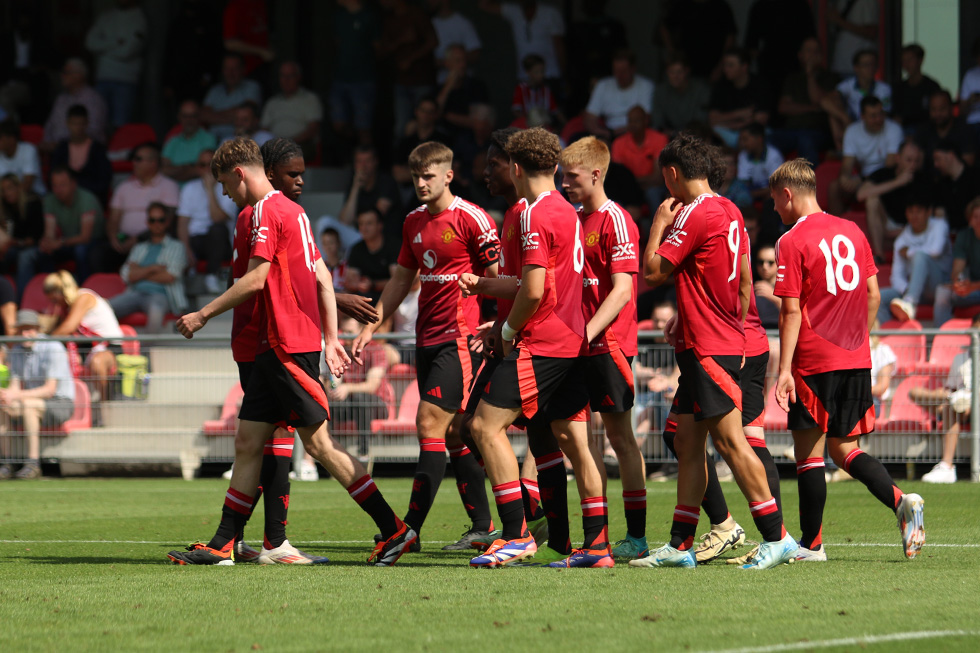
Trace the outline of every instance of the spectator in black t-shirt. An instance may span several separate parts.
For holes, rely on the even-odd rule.
[[[372,146],[358,146],[354,153],[352,185],[338,218],[343,224],[355,226],[356,217],[366,211],[375,210],[385,226],[385,233],[390,241],[396,244],[400,242],[403,217],[401,196],[396,182],[388,173],[379,170],[376,152]]]
[[[35,273],[35,266],[38,253],[38,243],[44,233],[44,220],[42,202],[33,192],[24,190],[17,173],[9,173],[0,178],[0,258],[3,262],[3,268],[7,271],[16,273],[17,290],[19,297]]]
[[[397,261],[400,246],[390,243],[385,237],[384,228],[377,210],[369,209],[357,215],[358,230],[363,240],[354,245],[349,253],[345,273],[344,286],[350,292],[371,298],[372,301],[378,301],[386,283],[390,280]]]
[[[962,118],[953,116],[953,99],[948,91],[940,89],[930,96],[928,109],[929,117],[928,121],[920,125],[916,134],[916,139],[923,148],[924,156],[924,170],[930,174],[934,171],[933,162],[933,152],[936,145],[941,141],[946,140],[958,144],[961,159],[969,166],[975,165],[975,150],[972,131],[965,123]]]
[[[736,146],[740,129],[753,122],[766,126],[769,116],[770,95],[768,87],[762,79],[750,73],[748,56],[745,50],[736,48],[725,52],[722,59],[724,78],[713,85],[709,103],[708,122],[718,135],[731,147]]]
[[[667,51],[668,56],[683,54],[690,65],[693,75],[711,81],[719,80],[722,74],[720,65],[722,54],[736,44],[735,38],[737,29],[732,9],[725,0],[673,0],[664,12],[659,29],[659,36]]]
[[[89,121],[88,111],[84,105],[73,105],[68,109],[67,118],[68,138],[58,142],[51,156],[51,168],[63,166],[72,169],[80,186],[94,194],[105,205],[107,201],[113,173],[105,145],[88,135]]]
[[[925,54],[924,48],[917,44],[910,44],[902,47],[901,60],[901,66],[907,76],[894,87],[892,108],[893,118],[902,124],[907,134],[929,118],[929,98],[935,93],[941,90],[940,85],[934,79],[922,74],[921,69]]]
[[[917,143],[911,139],[905,141],[899,150],[895,165],[882,168],[871,174],[857,190],[856,200],[866,202],[869,240],[875,257],[884,258],[886,250],[884,242],[886,236],[891,239],[897,237],[906,223],[905,211],[909,198],[914,194],[922,195],[922,188],[928,194],[931,184],[927,175],[923,171],[923,152]]]
[[[960,157],[958,146],[950,141],[942,141],[934,148],[933,159],[934,166],[939,176],[936,186],[936,214],[945,216],[952,232],[962,229],[965,225],[965,208],[972,199],[980,195],[980,173],[975,166],[967,166]]]
[[[489,97],[486,86],[482,81],[468,74],[465,48],[458,44],[453,44],[447,48],[444,59],[444,66],[449,73],[436,98],[443,120],[452,134],[458,138],[464,132],[472,132],[474,128],[474,120],[470,112],[474,105],[486,103]]]

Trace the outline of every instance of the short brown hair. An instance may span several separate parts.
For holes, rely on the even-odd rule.
[[[965,217],[968,222],[973,212],[980,208],[980,196],[976,197],[967,204],[965,210]]]
[[[231,171],[237,167],[256,167],[264,170],[265,168],[260,148],[255,141],[247,137],[237,137],[221,144],[216,151],[211,163],[211,170],[215,178]]]
[[[540,127],[536,127],[521,131],[512,135],[508,140],[506,146],[507,153],[511,160],[532,174],[553,173],[561,157],[561,149],[560,142],[557,136]]]
[[[610,163],[610,153],[606,144],[593,136],[586,136],[574,142],[562,151],[560,160],[563,168],[568,168],[580,165],[591,170],[600,169],[601,177],[604,182]]]
[[[435,141],[429,141],[420,144],[412,150],[408,158],[408,164],[410,169],[413,174],[420,174],[432,166],[437,165],[444,165],[451,166],[453,159],[453,153],[451,149],[442,143]]]
[[[803,158],[797,158],[781,164],[772,174],[769,179],[769,186],[772,191],[784,187],[796,191],[806,193],[816,193],[816,181],[815,174],[810,162]]]

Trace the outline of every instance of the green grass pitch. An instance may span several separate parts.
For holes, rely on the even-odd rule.
[[[651,651],[917,650],[980,650],[980,526],[978,485],[931,486],[906,481],[902,487],[925,496],[927,544],[919,558],[908,562],[903,556],[894,517],[856,481],[830,485],[824,532],[830,562],[784,566],[767,572],[746,572],[718,562],[692,570],[664,569],[555,570],[538,568],[469,569],[467,553],[438,550],[465,529],[465,518],[451,480],[447,477],[423,532],[423,553],[405,555],[394,569],[365,566],[374,526],[333,480],[293,484],[288,534],[294,545],[331,558],[324,567],[180,567],[167,564],[166,551],[213,534],[226,484],[219,480],[48,480],[0,484],[0,647],[7,651],[411,651],[508,650],[563,651],[642,650]],[[649,487],[648,535],[652,546],[665,541],[675,499],[673,482]],[[410,479],[380,478],[377,484],[398,512],[407,505]],[[619,484],[610,482],[610,534],[619,539],[625,531]],[[725,483],[733,514],[753,539],[758,537],[736,485]],[[790,532],[798,531],[796,483],[783,482],[783,495]],[[572,534],[581,533],[575,489],[570,485]],[[246,533],[253,545],[261,540],[261,507]]]

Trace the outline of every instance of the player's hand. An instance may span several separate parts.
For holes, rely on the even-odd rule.
[[[665,338],[670,345],[676,347],[677,337],[677,316],[675,315],[669,319],[664,328]]]
[[[479,286],[482,278],[472,273],[463,273],[460,277],[458,284],[461,292],[464,297],[468,297],[473,295],[480,294]]]
[[[515,341],[506,341],[501,339],[501,346],[502,356],[505,357],[509,355],[513,351],[515,347]]]
[[[361,355],[368,343],[370,343],[373,338],[373,330],[365,328],[360,333],[354,340],[351,346],[351,356],[356,363],[363,366],[363,362]]]
[[[369,298],[358,295],[345,293],[337,293],[335,297],[338,310],[351,317],[361,324],[375,324],[378,320],[378,314],[376,309],[372,304]]]
[[[206,321],[201,313],[198,311],[183,315],[176,320],[176,327],[179,333],[188,339],[192,338],[194,333],[200,330],[206,323]]]
[[[488,351],[486,341],[487,335],[493,326],[493,322],[486,322],[478,325],[476,336],[469,341],[469,349],[474,353],[481,354]]]
[[[684,206],[682,201],[673,197],[669,197],[660,204],[654,217],[654,223],[661,223],[664,227],[672,225],[677,214]]]
[[[789,403],[797,403],[797,398],[794,378],[790,372],[780,372],[777,382],[775,393],[778,405],[788,414],[790,408]]]
[[[351,361],[341,342],[336,339],[325,343],[325,359],[329,370],[334,378],[340,378],[350,365]]]
[[[493,356],[499,358],[503,357],[502,341],[501,336],[502,320],[497,320],[492,326],[485,336],[486,346],[485,351],[487,356]]]

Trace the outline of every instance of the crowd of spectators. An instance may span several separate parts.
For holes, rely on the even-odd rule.
[[[966,73],[957,99],[923,72],[924,48],[910,43],[897,53],[902,79],[884,80],[878,40],[882,21],[876,0],[829,1],[830,42],[818,39],[812,6],[805,0],[755,0],[742,34],[725,0],[673,0],[665,4],[651,36],[664,64],[658,70],[639,63],[622,22],[606,13],[606,2],[586,2],[572,16],[540,0],[481,0],[464,16],[451,0],[338,0],[328,11],[334,61],[328,94],[311,91],[303,65],[274,51],[268,3],[262,0],[182,1],[174,11],[161,84],[172,111],[172,127],[162,139],[132,144],[129,154],[132,175],[120,180],[118,154],[107,149],[116,129],[140,119],[139,95],[153,29],[139,0],[119,0],[93,18],[80,49],[61,54],[27,3],[14,7],[11,37],[18,46],[0,67],[0,264],[21,295],[34,276],[67,267],[81,285],[92,272],[119,273],[129,287],[112,308],[153,314],[147,329],[187,306],[187,291],[218,293],[230,252],[230,227],[237,211],[211,176],[208,163],[217,145],[238,134],[262,143],[279,136],[297,141],[309,166],[340,160],[353,171],[336,215],[311,216],[338,288],[376,298],[387,279],[400,243],[403,216],[416,205],[406,160],[413,147],[430,139],[454,149],[455,191],[499,216],[505,208],[484,189],[485,150],[492,130],[505,125],[548,127],[568,142],[589,133],[609,142],[612,154],[607,191],[642,224],[666,195],[656,161],[660,150],[679,129],[693,130],[720,145],[727,170],[719,192],[738,204],[753,230],[759,304],[772,314],[770,253],[782,229],[768,198],[767,177],[786,157],[803,156],[816,165],[835,164],[825,189],[828,210],[842,215],[864,214],[870,241],[889,287],[881,318],[912,318],[920,305],[936,302],[936,320],[980,298],[971,228],[980,174],[974,166],[980,128],[980,64]],[[515,80],[509,115],[498,113],[489,88],[492,44],[481,38],[480,21],[497,21],[512,42]],[[640,301],[641,312],[670,297],[669,288]],[[22,126],[44,125],[31,139]]]

